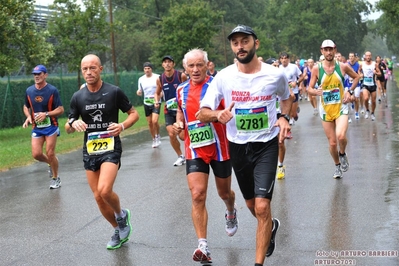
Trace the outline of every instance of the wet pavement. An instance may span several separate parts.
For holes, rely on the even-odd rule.
[[[148,131],[124,137],[122,165],[114,189],[119,195],[122,207],[131,209],[133,229],[131,240],[117,250],[109,251],[105,246],[114,231],[100,214],[86,181],[80,150],[59,156],[62,187],[57,190],[49,190],[48,185],[47,165],[38,163],[0,173],[0,265],[183,265],[199,265],[190,258],[197,245],[197,241],[191,219],[191,200],[185,177],[185,167],[172,167],[176,158],[163,128],[161,146],[153,150]],[[341,180],[333,180],[334,165],[328,150],[328,144],[318,117],[314,117],[310,102],[300,101],[301,112],[299,120],[293,127],[293,139],[287,140],[286,169],[286,178],[276,182],[272,204],[272,214],[282,222],[276,238],[277,246],[273,255],[265,260],[265,265],[377,265],[399,265],[399,159],[399,89],[391,81],[388,85],[388,109],[379,103],[376,110],[376,122],[362,117],[349,125],[347,151],[351,167]],[[232,187],[236,191],[239,222],[239,228],[235,237],[228,237],[224,231],[224,204],[218,197],[211,173],[207,203],[209,217],[208,228],[208,242],[214,266],[238,266],[254,264],[256,221],[247,209],[234,176]]]

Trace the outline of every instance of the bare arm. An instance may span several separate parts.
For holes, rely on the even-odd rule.
[[[322,95],[322,90],[315,89],[316,81],[317,83],[319,71],[318,66],[314,66],[311,71],[311,78],[309,82],[308,90],[308,94],[315,96]]]
[[[374,72],[375,70],[375,76],[376,74],[379,78],[380,77],[382,73],[381,72],[379,67],[377,63],[375,63],[375,68]]]
[[[156,85],[157,83],[156,93],[155,91],[154,98],[155,102],[154,106],[158,108],[159,104],[161,100],[162,94],[162,85],[159,78],[157,78]]]
[[[178,135],[181,140],[184,140],[185,136],[184,127],[185,129],[184,117],[183,113],[180,107],[179,107],[176,114],[176,121],[173,125],[173,129],[176,134]]]
[[[23,108],[24,115],[26,116],[26,119],[22,126],[23,126],[23,128],[29,127],[28,126],[28,125],[33,123],[30,111],[30,109],[24,105]]]
[[[202,122],[208,123],[209,122],[219,122],[223,124],[227,124],[233,117],[233,115],[231,111],[234,106],[235,102],[232,102],[229,107],[224,109],[225,110],[211,110],[210,108],[204,107],[200,109],[201,110],[196,113],[196,118]]]

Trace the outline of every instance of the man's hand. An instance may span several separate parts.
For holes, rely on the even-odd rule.
[[[32,124],[32,119],[30,115],[29,117],[27,117],[25,121],[22,126],[24,127],[22,128],[25,128],[29,126],[29,124]]]
[[[233,118],[233,114],[231,112],[235,104],[236,103],[232,102],[229,107],[223,110],[218,112],[217,117],[218,122],[223,123],[221,124],[226,124]]]
[[[291,128],[288,121],[284,118],[282,117],[278,119],[275,125],[273,126],[278,127],[280,127],[279,138],[279,143],[283,143],[286,138],[288,134],[291,130]]]

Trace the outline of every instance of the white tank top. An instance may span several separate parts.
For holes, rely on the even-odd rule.
[[[362,69],[364,74],[363,83],[364,85],[369,86],[374,86],[375,84],[374,79],[374,75],[375,63],[373,60],[370,65],[369,65],[365,63],[362,64]]]

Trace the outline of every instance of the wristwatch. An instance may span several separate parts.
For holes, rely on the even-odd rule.
[[[72,126],[73,122],[77,119],[73,118],[70,118],[68,121],[69,126],[72,128]]]
[[[284,117],[289,123],[290,119],[290,116],[286,114],[278,114],[278,119],[282,117]]]
[[[348,90],[348,92],[351,94],[349,95],[353,95],[354,91],[352,90]]]
[[[48,112],[45,112],[46,117],[50,117],[49,116]]]

